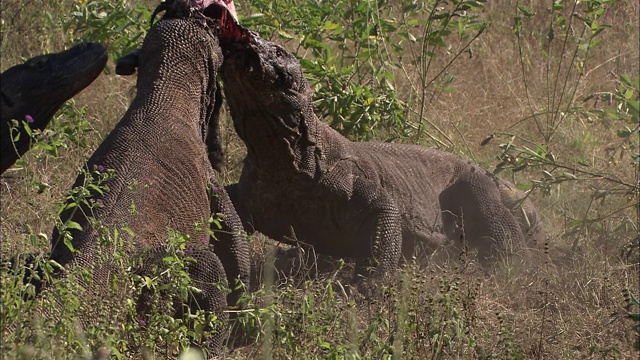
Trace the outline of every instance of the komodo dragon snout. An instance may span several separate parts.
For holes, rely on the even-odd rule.
[[[339,257],[356,258],[356,273],[364,276],[390,274],[396,269],[401,257],[420,256],[419,249],[432,249],[445,244],[460,244],[461,239],[478,252],[480,261],[490,264],[497,255],[517,253],[526,246],[525,236],[534,233],[543,238],[542,226],[537,212],[526,196],[511,184],[494,176],[478,166],[445,152],[414,145],[368,142],[352,142],[318,119],[314,112],[311,90],[298,60],[278,45],[260,38],[257,33],[239,29],[233,39],[221,37],[224,59],[220,72],[235,129],[248,149],[239,183],[228,186],[228,191],[247,231],[258,231],[274,239],[291,244],[300,241],[314,246],[317,252]],[[521,221],[524,212],[529,221]]]
[[[18,157],[27,152],[30,147],[31,141],[24,128],[20,124],[11,134],[10,127],[12,119],[20,121],[28,119],[30,128],[42,130],[47,126],[51,118],[64,102],[71,98],[90,84],[98,77],[105,65],[108,58],[105,46],[97,43],[82,43],[62,52],[37,56],[28,60],[24,63],[13,67],[0,74],[0,138],[1,148],[0,175],[14,164]],[[19,131],[19,137],[17,141],[12,141],[16,136]]]

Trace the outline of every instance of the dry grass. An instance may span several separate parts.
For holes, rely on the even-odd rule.
[[[381,355],[372,351],[380,342],[401,347],[406,358],[526,358],[551,359],[600,358],[634,358],[632,324],[627,318],[623,290],[640,295],[638,259],[620,258],[623,246],[638,234],[637,197],[614,196],[593,200],[591,187],[606,186],[605,180],[553,185],[551,195],[536,194],[534,198],[542,214],[550,241],[543,256],[522,264],[501,267],[489,276],[470,264],[466,267],[457,262],[428,264],[420,268],[409,266],[402,271],[403,285],[390,286],[391,296],[369,303],[351,303],[342,297],[327,298],[326,285],[349,276],[349,266],[336,277],[280,286],[277,290],[264,289],[256,302],[277,303],[281,312],[276,325],[299,336],[297,349],[287,348],[291,339],[284,337],[269,345],[274,357],[327,357],[328,350],[317,347],[320,336],[335,348],[351,339],[373,358]],[[428,106],[426,117],[452,141],[451,150],[488,168],[496,166],[497,143],[482,147],[480,143],[491,133],[509,132],[536,144],[546,141],[531,121],[520,121],[531,114],[522,78],[520,58],[512,29],[515,1],[503,0],[488,3],[483,15],[491,25],[473,46],[473,58],[463,57],[454,67],[456,93],[444,93]],[[87,135],[87,148],[70,145],[55,159],[33,151],[26,156],[28,166],[23,170],[9,170],[0,180],[2,256],[48,247],[46,243],[32,244],[27,232],[50,234],[57,208],[76,175],[77,170],[124,113],[132,96],[134,80],[105,73],[75,99],[77,107],[87,106],[86,117],[94,130]],[[603,45],[595,48],[581,78],[575,84],[578,103],[594,92],[615,90],[617,75],[639,76],[639,2],[621,1],[606,13],[604,21],[612,26],[603,33]],[[2,71],[22,58],[63,48],[65,36],[55,22],[68,2],[2,1]],[[580,155],[592,160],[596,168],[633,184],[638,179],[628,156],[612,163],[609,149],[620,144],[613,131],[591,118],[570,118],[546,144],[559,158],[569,161]],[[535,107],[542,108],[549,97],[544,60],[539,54],[546,35],[545,5],[540,4],[523,39],[526,52],[528,89]],[[239,175],[244,150],[227,115],[222,126],[228,169],[219,176],[223,183],[232,183]],[[304,327],[320,324],[327,319],[302,307],[310,293],[317,296],[318,307],[335,316],[321,335]],[[413,333],[403,333],[403,341],[395,344],[390,340],[392,325],[400,320],[416,326]],[[259,343],[229,354],[230,358],[251,359],[268,351]],[[367,342],[362,337],[374,319],[388,319],[390,328],[379,327],[378,340]],[[252,242],[258,269],[273,245],[260,238]],[[510,176],[521,184],[540,177],[538,170],[527,170]],[[440,320],[451,336],[447,343],[437,342],[433,328]],[[38,194],[33,181],[50,184],[50,189]],[[576,219],[598,219],[576,229],[572,226]],[[54,14],[53,23],[43,20],[42,13]],[[588,132],[591,138],[582,145],[576,145],[575,139],[584,139]],[[301,313],[310,318],[299,324]],[[403,98],[408,90],[399,88]],[[581,105],[592,108],[593,101]],[[411,322],[401,316],[414,316]]]

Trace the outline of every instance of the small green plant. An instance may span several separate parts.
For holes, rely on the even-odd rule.
[[[536,144],[510,133],[493,134],[483,142],[483,146],[495,137],[507,140],[499,145],[501,152],[497,157],[499,161],[493,173],[498,173],[508,169],[515,173],[528,169],[540,170],[540,179],[532,180],[531,185],[519,184],[518,187],[523,190],[539,191],[549,196],[558,185],[573,183],[586,185],[591,197],[584,218],[573,218],[566,236],[576,236],[572,248],[576,250],[579,244],[577,235],[599,223],[613,217],[621,218],[620,226],[615,230],[623,233],[634,226],[630,217],[624,214],[626,210],[632,210],[637,207],[637,200],[640,193],[639,185],[634,178],[636,173],[640,168],[640,150],[638,146],[640,123],[637,110],[640,97],[639,78],[632,81],[625,74],[619,77],[617,89],[613,92],[603,92],[590,95],[584,100],[594,100],[594,109],[581,109],[579,113],[591,122],[599,122],[609,134],[612,141],[603,157],[587,159],[579,152],[572,154],[556,154],[550,149],[554,145]],[[587,214],[599,205],[603,205],[610,198],[617,198],[616,206],[613,210],[597,211],[595,217]],[[611,174],[611,168],[627,165],[631,170],[626,177]],[[584,137],[574,142],[574,146],[580,148],[587,145],[591,138],[591,133],[586,133]]]
[[[60,246],[67,246],[83,263],[90,262],[91,266],[79,266],[72,262],[64,269],[45,254],[40,254],[24,263],[19,260],[14,263],[15,269],[10,269],[4,264],[1,280],[3,291],[0,306],[0,320],[7,332],[3,334],[2,353],[11,358],[90,358],[102,352],[123,360],[141,353],[152,354],[154,358],[172,358],[195,343],[207,348],[209,338],[224,333],[225,326],[215,314],[193,307],[195,298],[202,292],[190,278],[189,268],[196,260],[189,245],[192,241],[188,236],[169,230],[165,246],[138,253],[121,234],[134,235],[126,223],[118,228],[107,228],[94,218],[94,211],[104,206],[100,198],[109,191],[108,182],[117,176],[114,170],[98,165],[91,169],[83,168],[80,184],[69,191],[64,202],[59,208],[59,213],[67,212],[66,221],[58,224]],[[90,252],[87,257],[72,246],[72,231],[95,231],[99,234],[97,243],[82,249]],[[43,234],[35,235],[28,225],[26,235],[33,245],[50,247],[49,238]],[[74,131],[59,131],[61,145],[73,141]],[[34,285],[22,281],[31,279],[45,284],[43,292],[36,297]],[[43,136],[36,132],[30,132],[37,146],[42,147]],[[43,146],[45,156],[56,156],[56,152]],[[77,222],[75,215],[85,218],[87,222]],[[92,229],[84,229],[81,223],[88,224]],[[212,217],[211,223],[219,222],[218,217]],[[150,310],[141,312],[145,303]],[[34,267],[43,271],[33,271]]]
[[[87,137],[91,135],[94,131],[85,116],[86,112],[86,107],[75,107],[75,101],[72,99],[64,103],[47,128],[40,130],[31,128],[30,124],[32,120],[26,119],[19,121],[15,119],[10,123],[13,142],[18,141],[22,135],[18,130],[22,128],[30,139],[31,145],[30,153],[35,154],[35,158],[39,160],[45,157],[57,158],[61,149],[67,149],[70,144],[83,148],[87,148]],[[19,159],[15,166],[19,168],[26,168],[25,159]]]
[[[605,14],[618,3],[614,0],[571,2],[554,1],[545,6],[528,7],[520,3],[516,4],[513,29],[517,42],[528,115],[500,131],[489,136],[481,145],[485,145],[495,137],[501,140],[494,174],[509,169],[513,175],[524,170],[538,172],[539,178],[527,184],[519,183],[518,187],[526,191],[539,191],[546,195],[557,194],[566,189],[581,189],[590,193],[590,198],[583,198],[582,209],[564,208],[569,227],[562,236],[573,239],[572,249],[577,250],[584,235],[593,232],[604,234],[615,232],[624,237],[637,228],[629,212],[635,208],[639,190],[635,175],[639,168],[638,130],[640,125],[638,118],[638,80],[625,75],[619,75],[616,90],[609,92],[595,92],[584,95],[580,93],[585,76],[593,65],[593,53],[601,44],[601,38],[611,25],[604,24]],[[533,26],[545,28],[544,39],[534,38]],[[609,143],[604,153],[589,154],[603,142]],[[528,128],[529,132],[517,132],[515,128]],[[537,70],[542,69],[544,77],[540,80]],[[600,131],[598,138],[594,139],[594,131]],[[594,106],[589,109],[590,99]],[[621,171],[611,172],[616,167]]]

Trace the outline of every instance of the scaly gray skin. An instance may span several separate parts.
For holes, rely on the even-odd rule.
[[[230,280],[240,279],[248,285],[249,277],[249,260],[248,245],[241,236],[241,224],[225,191],[215,186],[214,171],[208,159],[204,141],[208,123],[213,115],[216,76],[222,57],[213,25],[202,18],[168,18],[157,23],[147,34],[140,55],[136,97],[122,119],[84,166],[87,172],[115,171],[115,177],[107,181],[108,191],[102,196],[94,192],[91,196],[102,205],[89,210],[86,206],[67,209],[60,215],[63,222],[71,220],[80,224],[85,231],[71,230],[72,244],[77,253],[73,253],[62,241],[62,234],[55,228],[52,238],[52,258],[64,266],[77,266],[93,269],[92,292],[109,283],[112,269],[93,266],[100,240],[99,231],[83,213],[89,214],[107,228],[118,228],[126,224],[134,232],[133,237],[120,230],[127,254],[135,254],[145,249],[153,250],[164,248],[169,228],[190,236],[189,247],[199,261],[189,269],[193,280],[203,292],[197,302],[200,307],[217,313],[220,318],[227,318],[219,310],[226,305],[225,292],[217,287],[215,282],[224,282],[226,273]],[[212,242],[215,254],[209,248],[208,220],[212,210],[224,214],[223,229],[216,232],[217,240]],[[87,180],[81,173],[73,187],[82,186]],[[222,340],[221,336],[211,339],[214,348],[219,347]],[[239,295],[238,290],[229,296],[234,303]]]
[[[207,8],[197,7],[203,3],[196,1],[173,0],[164,2],[158,9],[165,10],[173,17],[180,18],[188,17],[191,13],[200,18],[219,19],[220,33],[230,36],[229,31],[236,33],[238,26],[233,1],[227,0],[222,1],[212,0],[205,1]],[[227,270],[229,283],[234,284],[238,278],[248,287],[250,269],[248,244],[240,237],[235,237],[229,245],[217,247],[215,251],[219,256]],[[220,140],[219,123],[220,111],[223,99],[218,84],[216,83],[212,109],[205,132],[205,139],[208,157],[213,169],[220,171],[224,170],[224,163],[222,145]],[[137,49],[126,56],[118,60],[116,67],[116,73],[123,75],[131,75],[139,65],[141,50]],[[243,287],[236,291],[232,291],[228,298],[230,305],[235,305],[244,292]],[[232,226],[237,229],[242,227],[239,218],[231,220],[237,222]],[[218,204],[213,204],[212,211],[217,212]],[[235,208],[228,210],[235,214]]]
[[[292,244],[298,239],[315,247],[317,252],[339,257],[356,258],[356,272],[365,276],[389,274],[396,268],[402,256],[409,259],[416,254],[416,250],[460,242],[462,232],[469,246],[476,249],[483,262],[501,252],[513,252],[525,246],[525,237],[539,241],[544,238],[540,217],[525,195],[508,182],[498,178],[478,166],[441,151],[413,145],[350,141],[319,120],[314,113],[310,89],[297,59],[280,46],[262,39],[252,32],[243,40],[221,39],[225,59],[220,71],[236,131],[247,147],[247,155],[239,182],[226,188],[248,232],[258,231],[274,239]],[[526,213],[530,226],[519,218],[521,213]]]
[[[54,114],[62,105],[66,101],[78,93],[94,81],[102,71],[108,59],[106,49],[102,44],[92,43],[82,43],[62,52],[37,56],[28,60],[24,63],[10,68],[0,74],[0,174],[4,173],[21,156],[28,151],[31,145],[30,139],[21,123],[18,127],[19,139],[15,142],[11,141],[17,133],[11,134],[10,130],[11,120],[24,121],[27,115],[32,117],[33,123],[29,124],[30,128],[41,130],[46,127]]]

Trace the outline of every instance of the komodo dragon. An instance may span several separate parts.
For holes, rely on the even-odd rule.
[[[220,25],[219,31],[223,37],[241,36],[240,28],[237,24],[237,17],[233,0],[170,0],[162,2],[154,12],[154,16],[160,11],[166,11],[174,17],[187,17],[196,12],[212,19],[219,19]],[[222,171],[224,167],[223,153],[219,130],[220,110],[223,101],[219,85],[216,81],[214,98],[212,98],[213,104],[205,133],[205,142],[210,163],[215,170]],[[243,242],[233,245],[240,248],[239,253],[229,253],[230,247],[219,247],[216,251],[226,268],[230,267],[233,271],[228,271],[228,279],[230,283],[239,276],[243,282],[249,282],[248,246]],[[136,49],[126,56],[118,60],[116,67],[116,73],[122,75],[131,75],[139,65],[141,49]],[[242,290],[230,292],[229,304],[235,304],[242,294]],[[239,218],[237,228],[241,228]]]
[[[230,39],[221,38],[224,60],[220,72],[235,129],[248,150],[239,182],[226,188],[248,232],[258,231],[274,239],[291,244],[297,239],[314,247],[317,252],[334,256],[356,258],[356,273],[364,276],[388,274],[396,268],[401,257],[412,258],[418,248],[432,248],[451,243],[459,243],[462,235],[470,247],[476,249],[482,262],[500,253],[516,251],[525,246],[525,238],[540,241],[544,236],[539,214],[527,198],[510,183],[500,179],[483,169],[446,152],[414,145],[350,141],[321,121],[314,114],[310,87],[303,74],[299,61],[282,47],[262,39],[255,33],[242,29],[243,35]]]
[[[51,258],[67,268],[76,266],[93,269],[92,282],[88,292],[98,293],[98,289],[109,284],[112,268],[94,266],[98,246],[103,236],[102,230],[94,225],[93,219],[109,230],[127,225],[134,234],[120,231],[127,254],[134,254],[143,249],[165,249],[168,228],[190,236],[189,246],[198,261],[189,268],[193,281],[202,291],[197,306],[218,313],[220,318],[226,318],[218,311],[226,305],[225,292],[214,283],[226,278],[249,282],[249,262],[248,245],[240,235],[242,226],[224,189],[216,186],[212,167],[208,160],[204,140],[208,122],[213,115],[217,70],[223,60],[217,37],[218,22],[194,11],[189,17],[173,18],[168,11],[163,18],[149,30],[140,53],[137,94],[123,118],[90,158],[73,186],[86,188],[89,174],[116,172],[105,184],[109,188],[103,195],[93,192],[91,201],[101,205],[90,209],[86,206],[68,208],[60,215],[63,225],[70,220],[81,225],[83,230],[68,229],[68,234],[53,229]],[[208,221],[212,212],[224,214],[223,229],[216,232],[217,241],[212,241],[215,253],[209,249]],[[220,346],[222,337],[216,337],[208,340],[214,349]],[[64,243],[69,238],[74,251]]]
[[[102,71],[108,59],[106,49],[102,44],[92,43],[82,43],[62,52],[37,56],[28,60],[24,63],[10,68],[0,75],[0,141],[1,147],[0,174],[4,173],[7,169],[13,165],[20,156],[27,152],[31,145],[31,139],[20,124],[15,131],[11,133],[11,120],[27,120],[31,128],[41,130],[45,128],[54,114],[62,105],[66,101],[75,95],[94,81]],[[15,142],[11,141],[19,134],[18,138]]]

